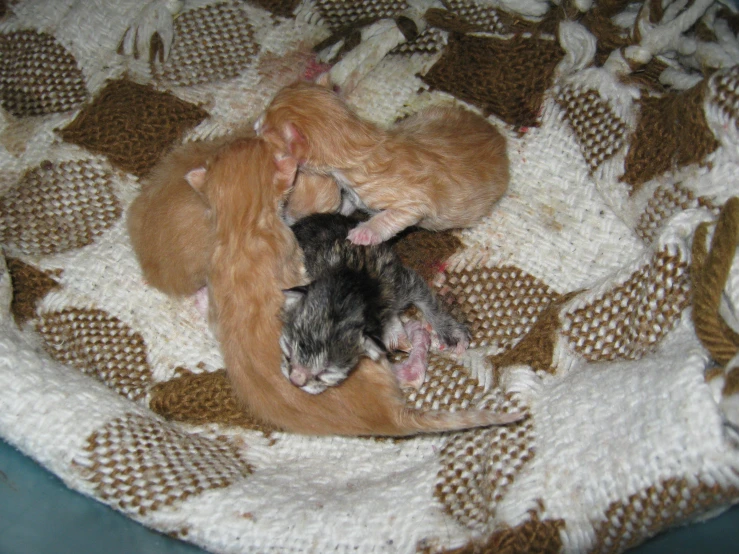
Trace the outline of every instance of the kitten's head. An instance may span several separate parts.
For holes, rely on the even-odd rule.
[[[280,342],[284,357],[282,371],[292,383],[308,393],[318,394],[330,387],[339,385],[357,365],[364,355],[376,360],[386,354],[386,348],[377,334],[369,331],[364,314],[365,306],[361,296],[344,290],[336,286],[335,276],[327,275],[304,287],[297,287],[284,291],[285,301],[282,314],[283,328]]]
[[[256,122],[255,129],[258,134],[287,154],[297,159],[299,163],[318,168],[335,167],[344,167],[346,158],[356,155],[357,148],[364,148],[376,142],[375,126],[359,118],[327,82],[312,82],[300,81],[282,88],[272,100],[266,110]]]
[[[222,206],[230,208],[237,196],[244,202],[257,208],[265,203],[279,205],[284,201],[295,180],[297,169],[297,161],[281,152],[272,145],[258,138],[241,138],[233,141],[220,150],[204,166],[191,170],[186,174],[185,179],[201,196],[208,206],[217,210]]]

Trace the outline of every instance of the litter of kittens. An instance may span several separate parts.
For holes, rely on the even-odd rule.
[[[3,58],[15,61],[0,65],[0,239],[4,260],[0,281],[0,436],[78,490],[145,525],[215,552],[313,551],[394,552],[484,551],[505,543],[538,544],[546,552],[622,552],[673,526],[709,516],[739,501],[739,361],[739,264],[732,263],[738,246],[739,52],[736,10],[720,2],[617,4],[454,0],[439,2],[242,1],[110,2],[19,0],[0,5]],[[390,317],[361,337],[361,365],[356,370],[296,356],[292,366],[276,361],[299,348],[249,310],[260,302],[233,300],[254,284],[276,315],[286,294],[301,303],[305,291],[299,249],[279,211],[296,221],[311,211],[367,210],[368,223],[389,208],[362,190],[358,168],[311,165],[300,126],[272,128],[266,111],[280,90],[327,72],[334,86],[326,89],[373,129],[375,143],[415,124],[464,114],[488,136],[505,138],[506,184],[478,207],[470,197],[460,207],[475,217],[422,227],[431,215],[396,220],[382,232],[355,233],[353,242],[388,242],[400,261],[424,279],[439,306]],[[395,408],[452,420],[465,414],[500,415],[502,425],[400,438],[343,436],[407,433],[339,432],[291,415],[290,426],[239,405],[227,369],[247,358],[274,368],[285,412],[296,398],[315,406],[347,387],[369,421],[376,385],[389,387]],[[258,233],[243,235],[223,223],[257,198],[279,233],[283,258],[260,259]],[[245,205],[216,198],[241,161],[222,162],[233,144],[245,145],[251,200]],[[464,163],[442,163],[452,177],[477,166],[469,144],[451,133],[442,150]],[[402,390],[390,369],[407,359],[391,347],[403,341],[425,369],[425,377],[415,371]],[[441,341],[417,324],[426,314],[460,323]],[[135,200],[152,181],[181,192],[155,198],[150,212]],[[209,279],[213,329],[192,294]],[[242,381],[246,402],[273,402],[258,382]],[[166,155],[183,144],[197,161],[183,165]],[[417,170],[412,153],[391,161]],[[218,275],[208,265],[215,259],[228,260]],[[179,256],[188,256],[188,270],[177,274]],[[251,247],[255,256],[245,263],[238,253]],[[201,254],[218,242],[219,256]],[[451,206],[442,196],[427,205]],[[269,279],[253,275],[267,267]]]

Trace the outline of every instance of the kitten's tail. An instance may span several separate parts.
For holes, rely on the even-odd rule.
[[[478,410],[472,409],[452,412],[442,411],[422,411],[406,408],[402,424],[412,433],[434,433],[446,431],[458,431],[493,426],[510,424],[524,419],[528,414],[522,412],[505,413],[482,409]]]

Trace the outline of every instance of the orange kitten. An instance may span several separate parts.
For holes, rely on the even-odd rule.
[[[318,435],[405,435],[501,424],[519,420],[523,414],[497,414],[489,411],[421,412],[407,407],[387,361],[375,362],[365,357],[355,372],[346,382],[319,395],[308,394],[291,384],[281,371],[282,355],[279,341],[282,327],[280,315],[285,297],[283,291],[300,284],[303,279],[302,255],[295,238],[280,216],[281,204],[295,177],[297,166],[295,159],[278,157],[274,148],[266,142],[253,138],[235,141],[218,153],[205,169],[196,169],[188,174],[188,181],[201,192],[213,210],[216,240],[208,278],[210,315],[220,342],[227,370],[236,392],[248,411],[256,418],[286,431]]]
[[[192,295],[205,286],[208,267],[215,239],[207,205],[202,198],[185,180],[185,176],[190,170],[201,167],[222,147],[240,137],[246,137],[254,133],[250,130],[215,140],[186,143],[175,148],[158,163],[144,181],[141,192],[129,208],[127,221],[130,238],[146,281],[157,289],[172,295]],[[294,221],[314,212],[331,212],[340,209],[341,194],[331,177],[300,172],[294,190],[289,196],[284,215],[288,221]]]
[[[129,208],[127,223],[131,241],[146,280],[149,284],[168,294],[177,295],[190,295],[205,286],[207,271],[214,241],[214,235],[207,205],[202,198],[185,180],[185,175],[191,170],[202,166],[229,140],[233,138],[187,143],[175,148],[158,163],[144,181],[141,192]]]
[[[437,230],[471,226],[490,214],[493,206],[505,192],[509,181],[509,167],[505,138],[484,118],[468,110],[454,107],[430,107],[386,130],[361,118],[334,92],[322,84],[299,82],[281,89],[256,124],[257,131],[274,144],[299,160],[307,170],[334,176],[344,190],[353,189],[366,207],[375,212],[374,216],[351,231],[348,238],[357,244],[376,244],[390,238],[411,225]]]

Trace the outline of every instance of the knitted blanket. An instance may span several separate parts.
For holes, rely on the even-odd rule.
[[[0,240],[4,257],[0,279],[0,435],[75,488],[150,527],[218,552],[621,552],[672,526],[708,517],[739,501],[739,264],[734,262],[739,233],[739,80],[739,17],[731,4],[713,1],[482,0],[255,0],[243,1],[191,0],[4,0],[0,5]],[[168,148],[183,141],[221,136],[253,121],[280,87],[328,68],[349,102],[364,117],[386,126],[433,103],[459,103],[484,115],[507,136],[512,176],[510,190],[483,222],[469,229],[438,233],[413,231],[396,245],[405,262],[418,270],[472,333],[471,347],[461,358],[433,349],[426,383],[406,399],[417,408],[451,410],[480,405],[528,411],[529,418],[511,426],[404,439],[304,437],[265,427],[238,408],[226,377],[218,345],[191,298],[168,298],[144,282],[126,233],[125,213],[147,173]]]

